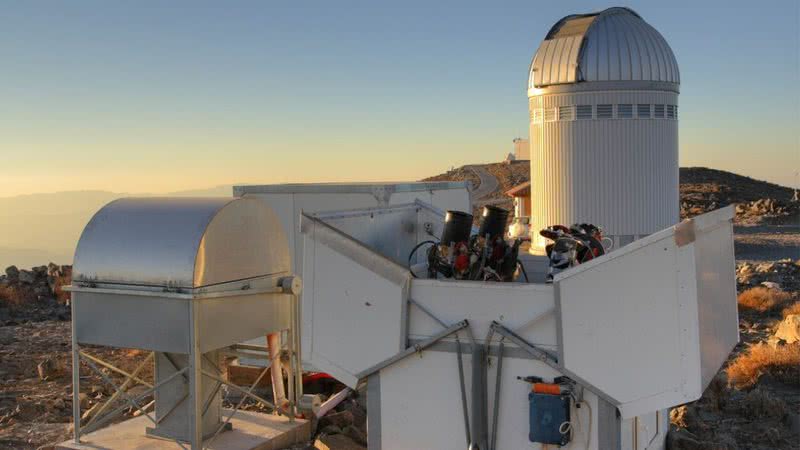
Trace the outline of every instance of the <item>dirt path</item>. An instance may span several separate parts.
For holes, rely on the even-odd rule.
[[[472,200],[474,202],[495,192],[499,185],[498,180],[484,168],[480,166],[469,166],[469,169],[475,173],[480,178],[480,184],[472,193]]]
[[[736,259],[740,261],[770,261],[788,258],[795,259],[800,259],[800,225],[762,225],[758,226],[735,226],[735,247]]]

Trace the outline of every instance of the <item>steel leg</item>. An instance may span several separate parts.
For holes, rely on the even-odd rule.
[[[74,301],[71,302],[72,316],[72,328],[71,332],[72,354],[72,373],[73,395],[73,419],[74,427],[73,436],[75,444],[80,442],[81,428],[80,386],[80,348],[77,340],[75,322],[75,310]]]
[[[190,369],[189,378],[189,390],[190,412],[189,416],[191,421],[190,432],[191,430],[191,446],[192,450],[201,450],[203,446],[202,413],[202,382],[201,378],[202,362],[202,354],[199,347],[199,336],[197,336],[197,327],[199,311],[194,302],[190,302],[190,312],[192,321],[192,325],[190,329],[190,339],[191,346],[188,361]]]

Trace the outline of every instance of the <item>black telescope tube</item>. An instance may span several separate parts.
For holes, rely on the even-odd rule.
[[[444,225],[441,239],[441,243],[448,246],[456,243],[469,241],[473,219],[473,215],[460,211],[447,211],[445,217]]]

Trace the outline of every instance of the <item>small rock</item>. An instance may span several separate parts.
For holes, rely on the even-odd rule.
[[[367,445],[367,438],[366,434],[354,426],[350,425],[343,430],[343,434],[358,443],[365,446]]]
[[[800,341],[800,315],[794,314],[790,314],[784,318],[784,319],[778,326],[774,336],[775,338],[783,340],[787,343],[791,344]]]
[[[366,447],[355,442],[350,438],[340,434],[334,435],[323,435],[316,439],[314,443],[314,449],[319,450],[366,450]]]
[[[13,265],[6,268],[5,271],[7,282],[10,284],[16,284],[19,280],[19,269],[15,266]]]
[[[31,271],[25,270],[20,270],[18,273],[18,279],[19,283],[26,284],[33,284],[36,278],[35,274]]]
[[[761,283],[761,285],[770,289],[773,289],[780,290],[781,288],[780,284],[770,281],[765,281]]]
[[[705,448],[702,442],[695,436],[686,429],[678,428],[674,428],[669,431],[667,438],[667,445],[666,447],[672,450],[700,450]]]
[[[37,366],[37,372],[40,380],[45,380],[55,375],[57,371],[56,365],[54,361],[48,358],[41,362]]]
[[[771,336],[767,341],[768,345],[773,348],[777,348],[786,345],[786,341],[782,339],[778,338],[774,336]]]
[[[329,425],[333,425],[341,429],[343,429],[348,426],[354,424],[354,418],[353,414],[349,411],[341,411],[343,412],[330,413],[326,415],[319,419],[319,427],[324,428]]]
[[[330,425],[323,427],[320,432],[321,434],[330,435],[342,434],[342,429],[334,425]]]
[[[46,277],[48,270],[47,266],[37,266],[32,268],[32,271],[34,275],[38,278],[42,278]]]

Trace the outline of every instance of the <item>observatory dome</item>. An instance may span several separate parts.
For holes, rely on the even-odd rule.
[[[679,84],[680,80],[677,62],[670,47],[660,33],[646,22],[633,10],[623,7],[612,7],[597,13],[569,15],[558,21],[549,31],[539,47],[532,61],[529,76],[529,89],[571,83],[601,81],[646,81]]]
[[[530,66],[528,95],[530,112],[531,211],[532,253],[542,253],[547,242],[538,231],[555,224],[591,223],[601,226],[618,247],[674,224],[679,219],[678,196],[678,117],[679,71],[675,57],[665,39],[635,12],[628,8],[614,7],[597,13],[569,15],[556,22],[539,46]]]

